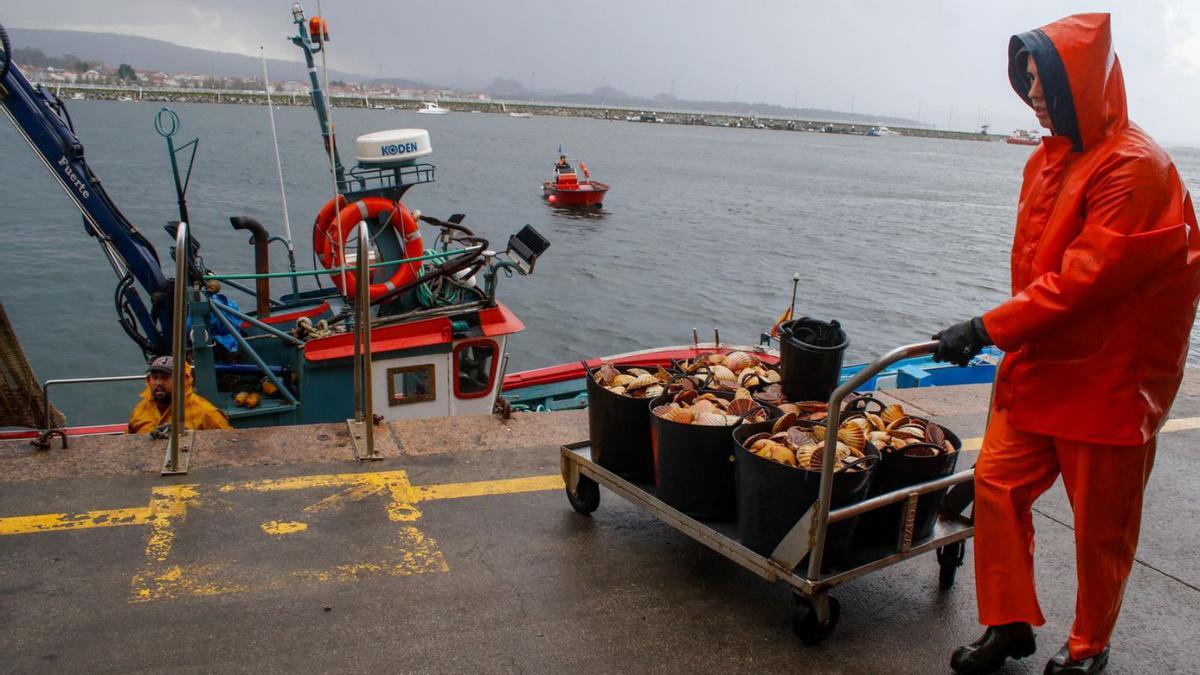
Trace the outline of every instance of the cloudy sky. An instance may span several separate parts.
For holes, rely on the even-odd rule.
[[[451,85],[482,86],[496,77],[510,77],[537,88],[584,91],[606,84],[636,95],[673,93],[681,98],[767,102],[917,118],[929,124],[966,130],[989,118],[997,130],[1032,125],[1033,116],[1010,90],[1005,73],[1007,37],[1077,11],[1110,11],[1114,16],[1115,43],[1124,67],[1133,118],[1165,142],[1200,143],[1200,0],[1121,0],[1093,2],[1070,0],[862,0],[840,3],[774,0],[734,3],[727,0],[604,0],[597,2],[422,0],[321,0],[334,40],[329,52],[330,67],[375,76],[409,77]],[[283,0],[0,0],[0,20],[11,26],[127,33],[202,48],[256,55],[261,44],[273,58],[297,59],[297,52],[285,42],[291,3]],[[319,9],[315,0],[304,7],[311,16]]]

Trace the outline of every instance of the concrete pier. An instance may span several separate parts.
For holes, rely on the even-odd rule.
[[[572,512],[561,489],[558,445],[587,438],[586,412],[519,414],[508,423],[493,417],[413,421],[379,427],[383,462],[355,463],[343,424],[200,433],[188,476],[159,478],[163,441],[122,437],[71,438],[70,448],[38,452],[21,442],[0,447],[0,672],[97,672],[103,671],[244,672],[710,672],[947,673],[950,651],[977,636],[971,545],[954,589],[940,592],[934,557],[922,556],[834,590],[842,606],[840,625],[825,643],[807,648],[790,631],[792,600],[786,587],[766,583],[605,491],[591,518]],[[1200,473],[1200,374],[1190,372],[1161,442],[1147,496],[1141,543],[1113,644],[1111,673],[1193,673],[1200,658],[1200,559],[1197,555]],[[1058,485],[1036,507],[1038,584],[1048,623],[1038,630],[1038,654],[1009,666],[1005,673],[1037,673],[1065,640],[1073,613],[1075,583],[1071,512]],[[930,416],[968,439],[960,467],[973,464],[984,424],[987,386],[890,392],[916,414]]]

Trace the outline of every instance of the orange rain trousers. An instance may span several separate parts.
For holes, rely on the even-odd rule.
[[[1140,527],[1143,493],[1155,456],[1156,438],[1136,446],[1101,445],[1024,432],[1009,425],[1006,410],[993,410],[975,472],[975,571],[980,623],[990,626],[1019,622],[1040,625],[1046,623],[1036,597],[1033,566],[1034,532],[1031,509],[1035,500],[1055,483],[1060,471],[1074,515],[1078,583],[1075,620],[1068,643],[1072,659],[1081,659],[1097,654],[1107,646],[1119,614],[1125,586],[1134,559]]]

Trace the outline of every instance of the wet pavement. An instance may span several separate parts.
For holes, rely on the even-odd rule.
[[[184,671],[633,672],[754,671],[758,672],[907,673],[947,672],[949,652],[977,636],[970,551],[953,589],[938,591],[936,560],[925,555],[835,588],[842,620],[828,641],[807,648],[791,633],[792,598],[783,584],[770,585],[602,489],[600,508],[590,517],[575,514],[562,492],[558,444],[586,437],[586,415],[547,413],[519,417],[508,425],[492,418],[395,424],[380,433],[384,461],[356,463],[338,425],[201,434],[189,475],[162,479],[152,470],[161,462],[162,444],[142,439],[72,439],[71,448],[38,455],[16,443],[0,449],[0,672]],[[1197,559],[1200,417],[1200,377],[1190,376],[1162,440],[1148,491],[1142,541],[1113,643],[1110,673],[1194,672],[1200,653],[1200,563]],[[1038,673],[1068,634],[1074,599],[1074,563],[1070,511],[1060,485],[1040,501],[1036,509],[1038,584],[1048,623],[1039,630],[1039,652],[1006,668],[1007,673]],[[907,404],[944,422],[970,442],[983,432],[986,387],[896,392]]]

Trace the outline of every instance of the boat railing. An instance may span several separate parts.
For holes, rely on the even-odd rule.
[[[144,380],[145,374],[137,375],[105,376],[47,379],[42,383],[43,403],[43,417],[45,428],[39,429],[37,439],[32,442],[35,447],[41,450],[47,450],[50,446],[50,439],[58,435],[62,441],[62,448],[66,448],[68,443],[65,429],[52,427],[50,411],[51,405],[50,390],[52,386],[76,384],[106,383]]]
[[[354,380],[355,418],[347,421],[355,458],[362,461],[382,459],[382,455],[375,449],[374,440],[375,419],[373,401],[372,372],[370,284],[363,281],[369,279],[369,255],[359,255],[356,262],[356,277],[359,281],[356,286],[354,305]],[[369,234],[366,222],[357,227],[357,251],[369,251]]]
[[[350,201],[354,201],[370,196],[382,196],[397,201],[407,189],[415,185],[435,182],[435,167],[427,162],[407,166],[395,167],[375,167],[359,165],[345,173],[344,182],[340,187]]]

